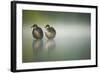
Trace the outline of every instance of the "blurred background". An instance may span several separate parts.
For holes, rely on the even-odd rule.
[[[23,10],[22,15],[23,15],[22,18],[23,22],[22,24],[23,28],[22,32],[22,55],[23,57],[22,61],[25,63],[32,62],[42,62],[53,61],[76,60],[83,60],[90,59],[91,57],[91,37],[90,30],[91,30],[90,26],[91,18],[91,14],[87,13],[83,13],[65,12],[41,11],[27,10]],[[55,28],[56,32],[56,36],[53,40],[49,40],[44,36],[42,40],[35,40],[32,36],[32,30],[31,26],[34,24],[38,24],[37,25],[42,28],[43,32],[45,32],[44,26],[45,28],[46,24],[48,24],[53,27]]]

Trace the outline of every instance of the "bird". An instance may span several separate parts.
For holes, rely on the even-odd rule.
[[[31,27],[33,28],[32,32],[33,38],[37,39],[35,40],[39,39],[39,40],[43,38],[43,32],[41,28],[36,24],[35,24]]]
[[[48,24],[44,27],[46,28],[45,35],[48,39],[54,39],[56,35],[56,30]]]

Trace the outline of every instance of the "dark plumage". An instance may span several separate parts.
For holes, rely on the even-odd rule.
[[[34,24],[32,27],[33,29],[32,34],[35,39],[42,39],[43,37],[43,32],[41,28],[36,25],[38,24]]]
[[[56,34],[56,30],[52,27],[51,27],[48,25],[46,25],[45,29],[46,27],[46,31],[45,34],[48,39],[52,39],[55,38]]]

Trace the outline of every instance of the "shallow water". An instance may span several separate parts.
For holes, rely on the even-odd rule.
[[[76,33],[80,31],[75,32],[75,30],[73,34],[73,32],[69,34],[68,32],[67,34],[67,30],[69,29],[63,29],[66,31],[64,35],[60,35],[63,33],[58,33],[59,29],[58,31],[56,30],[58,34],[56,34],[56,37],[52,40],[48,40],[45,36],[44,34],[44,38],[41,40],[36,40],[32,37],[31,30],[26,29],[26,33],[25,30],[25,28],[22,29],[24,29],[23,34],[24,35],[23,38],[23,62],[35,62],[50,61],[54,61],[69,60],[79,60],[90,59],[90,47],[91,49],[90,45],[91,47],[90,42],[90,37],[88,33],[87,32],[83,34],[80,34],[84,32],[81,31],[81,33]]]

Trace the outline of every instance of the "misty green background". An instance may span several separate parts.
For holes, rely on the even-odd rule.
[[[79,60],[83,60],[90,59],[91,57],[91,40],[90,42],[91,37],[90,30],[91,14],[87,13],[83,13],[65,12],[59,12],[43,11],[25,10],[23,10],[22,13],[22,59],[23,63],[34,62],[39,62],[56,61]],[[45,30],[44,28],[46,24],[49,24],[55,28],[56,32],[56,38],[55,36],[54,40],[49,40],[44,36],[42,40],[35,40],[32,36],[32,30],[31,26],[34,24],[38,24],[38,26],[42,28],[43,32],[45,32]]]

